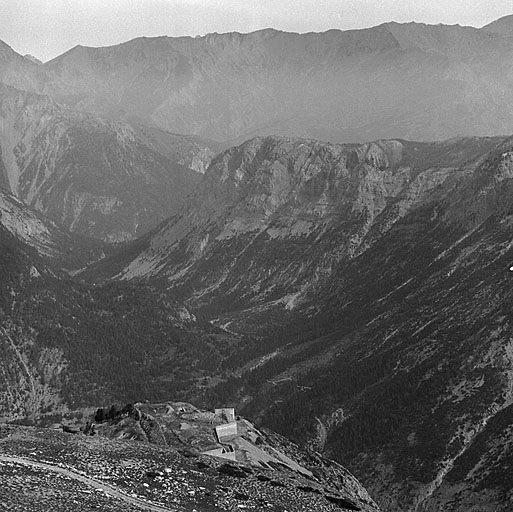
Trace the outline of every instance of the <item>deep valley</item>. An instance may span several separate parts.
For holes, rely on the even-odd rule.
[[[513,21],[510,16],[483,28],[391,23],[363,30],[294,34],[269,29],[249,34],[213,34],[197,38],[141,38],[108,48],[77,47],[45,64],[36,63],[0,45],[0,477],[12,492],[0,494],[0,508],[30,511],[30,500],[16,505],[10,496],[31,488],[35,510],[68,510],[70,502],[104,510],[355,510],[393,512],[505,512],[513,508],[513,271],[513,120],[510,116],[511,74],[500,72],[513,61]],[[220,407],[236,407],[240,432],[226,445],[213,433],[223,422],[211,411]],[[223,450],[223,457],[204,455],[207,450]]]

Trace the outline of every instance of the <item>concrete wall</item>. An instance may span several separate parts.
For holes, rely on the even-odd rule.
[[[202,454],[213,456],[222,456],[225,451],[224,448],[220,447],[220,448],[213,449],[211,450],[203,451]]]
[[[232,422],[215,427],[216,434],[219,441],[223,438],[229,436],[236,435],[238,432],[237,428],[237,424],[236,422]]]

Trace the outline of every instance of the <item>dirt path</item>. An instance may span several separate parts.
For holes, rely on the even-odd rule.
[[[61,467],[45,463],[38,462],[21,457],[0,455],[0,463],[13,463],[41,469],[64,475],[70,478],[81,482],[96,489],[100,489],[108,495],[119,499],[125,502],[139,507],[145,510],[157,512],[177,512],[177,509],[172,510],[158,505],[152,504],[141,499],[130,496],[112,486],[91,478]]]

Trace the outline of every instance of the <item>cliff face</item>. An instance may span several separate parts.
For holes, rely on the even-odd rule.
[[[489,27],[480,30],[470,27],[388,23],[371,29],[346,31],[331,30],[323,33],[294,34],[269,29],[247,34],[212,34],[197,38],[141,38],[107,48],[76,47],[41,67],[50,78],[41,82],[39,90],[80,109],[118,118],[135,117],[173,132],[200,135],[214,140],[238,143],[258,135],[279,134],[340,142],[361,141],[397,137],[413,140],[440,140],[455,136],[507,134],[513,132],[513,118],[508,114],[512,96],[511,76],[503,71],[513,59],[513,44],[507,33]]]
[[[0,138],[4,182],[21,200],[39,210],[64,227],[81,234],[113,242],[127,240],[146,232],[175,211],[200,178],[214,153],[208,144],[197,139],[172,135],[163,131],[132,124],[110,122],[88,114],[74,112],[57,104],[50,98],[20,91],[3,86],[0,104]]]
[[[402,141],[382,141],[360,145],[335,145],[307,140],[270,137],[254,139],[215,158],[206,176],[182,210],[145,241],[146,247],[119,275],[124,279],[143,278],[166,278],[168,283],[178,289],[195,290],[187,299],[196,306],[224,302],[237,309],[258,307],[270,303],[291,308],[327,279],[338,265],[365,252],[408,212],[441,196],[471,169],[478,155],[498,141],[453,140],[447,143],[415,144]]]
[[[268,353],[248,366],[255,369],[242,378],[241,388],[255,395],[245,399],[246,414],[257,415],[269,425],[312,444],[334,458],[344,458],[385,510],[465,510],[473,506],[507,511],[510,507],[512,482],[509,476],[511,448],[509,443],[512,395],[511,374],[511,321],[508,313],[513,300],[510,283],[511,249],[511,138],[477,161],[474,170],[440,196],[409,211],[361,255],[335,268],[328,284],[302,304],[284,329],[269,333]]]

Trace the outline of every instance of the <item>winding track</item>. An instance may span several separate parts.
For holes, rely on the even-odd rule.
[[[114,487],[94,479],[64,468],[46,463],[38,462],[23,457],[0,455],[0,463],[11,463],[28,466],[45,470],[60,474],[83,483],[96,489],[100,489],[109,495],[130,504],[152,512],[177,512],[178,509],[171,509],[167,508],[147,502],[141,499],[130,496],[118,490]]]

